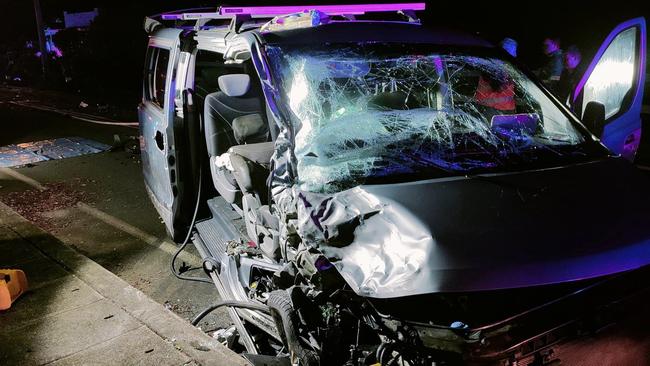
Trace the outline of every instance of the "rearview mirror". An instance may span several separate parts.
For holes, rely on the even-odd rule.
[[[595,101],[590,101],[586,106],[583,115],[582,120],[584,124],[593,134],[599,138],[601,138],[603,134],[605,126],[605,107],[602,103]]]

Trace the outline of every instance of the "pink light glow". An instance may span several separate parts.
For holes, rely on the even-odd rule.
[[[403,10],[413,10],[411,11],[425,10],[425,3],[397,3],[393,4],[366,4],[344,5],[315,5],[293,6],[270,6],[248,7],[221,7],[219,11],[220,15],[250,14],[248,15],[282,15],[312,10],[317,10],[330,15],[357,15],[369,12],[391,12]]]

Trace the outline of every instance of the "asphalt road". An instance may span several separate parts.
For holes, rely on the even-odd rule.
[[[71,246],[139,289],[156,301],[163,304],[184,318],[189,319],[209,304],[219,300],[213,285],[178,280],[171,275],[168,264],[177,246],[168,239],[163,225],[147,196],[144,188],[139,155],[119,149],[114,151],[59,160],[46,161],[13,170],[11,175],[0,169],[0,201],[7,204],[66,244]],[[60,137],[78,136],[111,145],[115,134],[125,137],[137,135],[138,129],[94,124],[73,119],[50,112],[37,111],[7,103],[0,100],[0,146]],[[199,326],[206,331],[229,325],[230,321],[224,310],[205,319]],[[181,261],[193,266],[200,266],[200,259],[189,245],[188,253],[181,256]],[[202,271],[197,270],[189,273],[200,276]]]

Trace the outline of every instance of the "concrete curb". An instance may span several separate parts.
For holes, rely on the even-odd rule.
[[[45,255],[65,268],[106,298],[114,303],[166,341],[170,342],[181,352],[201,365],[249,365],[244,359],[198,329],[192,326],[188,322],[149,298],[143,293],[95,262],[62,243],[48,233],[37,227],[0,201],[0,222],[24,240],[29,242],[36,247]]]

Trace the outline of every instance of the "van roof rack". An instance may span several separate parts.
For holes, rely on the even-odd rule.
[[[316,10],[329,15],[360,15],[368,13],[387,12],[412,11],[425,10],[425,3],[393,3],[391,4],[365,4],[343,5],[325,5],[271,6],[239,7],[219,7],[219,15],[224,16],[238,14],[246,14],[251,16],[272,17],[307,11],[312,10]]]
[[[352,16],[361,15],[369,13],[398,12],[408,17],[410,21],[418,21],[413,12],[418,11],[425,10],[425,3],[390,3],[386,4],[363,4],[341,5],[302,5],[280,6],[261,6],[239,7],[221,6],[214,11],[206,12],[173,12],[161,14],[161,20],[176,20],[185,21],[192,20],[199,21],[225,19],[233,19],[237,17],[254,18],[271,18],[284,15],[303,12],[312,10],[316,10],[331,16]]]

